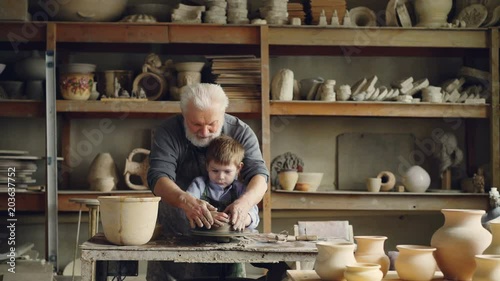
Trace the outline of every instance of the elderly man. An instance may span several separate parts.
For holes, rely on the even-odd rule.
[[[205,152],[208,145],[212,140],[222,134],[228,135],[240,142],[245,149],[244,165],[239,179],[247,184],[247,190],[243,195],[226,208],[225,212],[229,214],[233,229],[240,231],[244,229],[246,215],[252,206],[260,202],[266,192],[269,173],[262,158],[257,137],[250,127],[242,121],[235,117],[225,113],[228,103],[228,99],[221,87],[213,84],[196,84],[185,89],[181,95],[180,103],[182,115],[174,116],[168,119],[156,130],[150,156],[150,168],[148,172],[148,182],[155,195],[162,198],[159,209],[159,220],[162,224],[164,235],[187,235],[190,228],[197,226],[210,228],[214,222],[210,212],[215,209],[206,202],[196,198],[185,192],[192,180],[197,176],[206,175],[205,160]],[[221,268],[214,264],[184,264],[165,262],[149,262],[147,280],[176,280],[184,278],[218,276]],[[233,271],[225,265],[229,272]]]

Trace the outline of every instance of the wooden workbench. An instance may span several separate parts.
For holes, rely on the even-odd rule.
[[[290,277],[291,281],[322,281],[314,270],[288,270],[287,273],[288,277]],[[386,276],[381,280],[401,281],[395,271],[389,271]],[[443,276],[441,272],[436,272],[433,281],[444,281]]]
[[[205,237],[174,237],[153,241],[141,246],[119,246],[110,244],[101,232],[81,245],[81,269],[82,281],[92,281],[95,275],[95,262],[102,261],[131,260],[135,261],[146,260],[167,261],[197,263],[232,263],[236,262],[249,263],[276,263],[282,261],[296,261],[313,262],[317,254],[317,249],[314,242],[304,241],[283,242],[271,243],[261,242],[249,237],[237,237],[226,243],[220,243],[211,241]]]

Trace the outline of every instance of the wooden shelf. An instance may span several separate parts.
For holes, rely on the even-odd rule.
[[[148,24],[126,23],[83,23],[57,22],[57,43],[70,42],[74,42],[83,43],[87,42],[96,43],[178,43],[201,44],[235,44],[260,45],[260,26],[248,25],[241,26],[231,25],[195,24],[157,23]]]
[[[178,101],[146,101],[142,102],[120,101],[83,101],[57,100],[56,104],[57,112],[64,113],[134,113],[157,114],[165,114],[180,113],[180,105]],[[261,109],[261,104],[259,100],[230,100],[228,109],[227,110],[228,113],[259,113]]]
[[[332,102],[310,101],[270,101],[270,108],[271,115],[293,115],[316,116],[355,116],[378,117],[409,117],[432,118],[489,118],[489,105],[450,104],[450,103],[441,104],[419,103],[375,102]]]
[[[20,45],[24,45],[25,43],[38,42],[45,42],[46,38],[47,22],[18,22],[6,21],[4,22],[0,21],[1,28],[0,29],[0,42],[9,42],[11,45],[11,49],[16,50]]]
[[[446,208],[473,209],[478,209],[485,210],[489,209],[489,198],[488,194],[451,193],[433,193],[385,192],[374,193],[368,192],[349,192],[345,191],[329,192],[314,192],[314,193],[294,191],[273,191],[271,198],[271,210],[324,210],[385,211],[409,211],[413,212],[424,211],[439,211]]]
[[[99,196],[105,196],[109,195],[120,196],[153,196],[151,191],[147,190],[143,191],[131,190],[123,190],[108,192],[82,191],[58,191],[58,211],[79,211],[80,205],[69,201],[70,198],[84,198],[95,199]],[[25,212],[41,212],[45,211],[46,200],[46,196],[45,192],[30,192],[18,191],[16,194],[16,211]],[[4,211],[7,210],[8,195],[5,191],[0,194],[0,210]],[[82,210],[88,210],[84,205]]]
[[[0,103],[0,116],[3,117],[43,117],[45,114],[45,106],[44,102],[39,101],[23,100],[2,100]]]
[[[423,48],[427,47],[436,48],[488,48],[489,44],[489,34],[488,29],[452,29],[446,28],[440,29],[418,28],[400,28],[378,27],[356,28],[346,28],[340,27],[336,28],[305,26],[271,26],[269,29],[269,45],[319,46],[354,46],[361,47],[365,46],[382,47],[418,47]]]

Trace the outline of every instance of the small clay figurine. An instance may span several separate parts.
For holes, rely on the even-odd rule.
[[[114,98],[118,98],[120,95],[121,90],[121,86],[118,80],[119,79],[115,77],[114,84],[114,91],[113,96]]]
[[[485,192],[484,188],[485,184],[484,172],[482,168],[478,168],[478,169],[477,173],[474,174],[473,179],[473,184],[475,193],[483,193]]]

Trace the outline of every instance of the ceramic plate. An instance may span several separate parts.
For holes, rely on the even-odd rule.
[[[24,155],[28,154],[28,151],[11,150],[0,150],[0,155]]]

